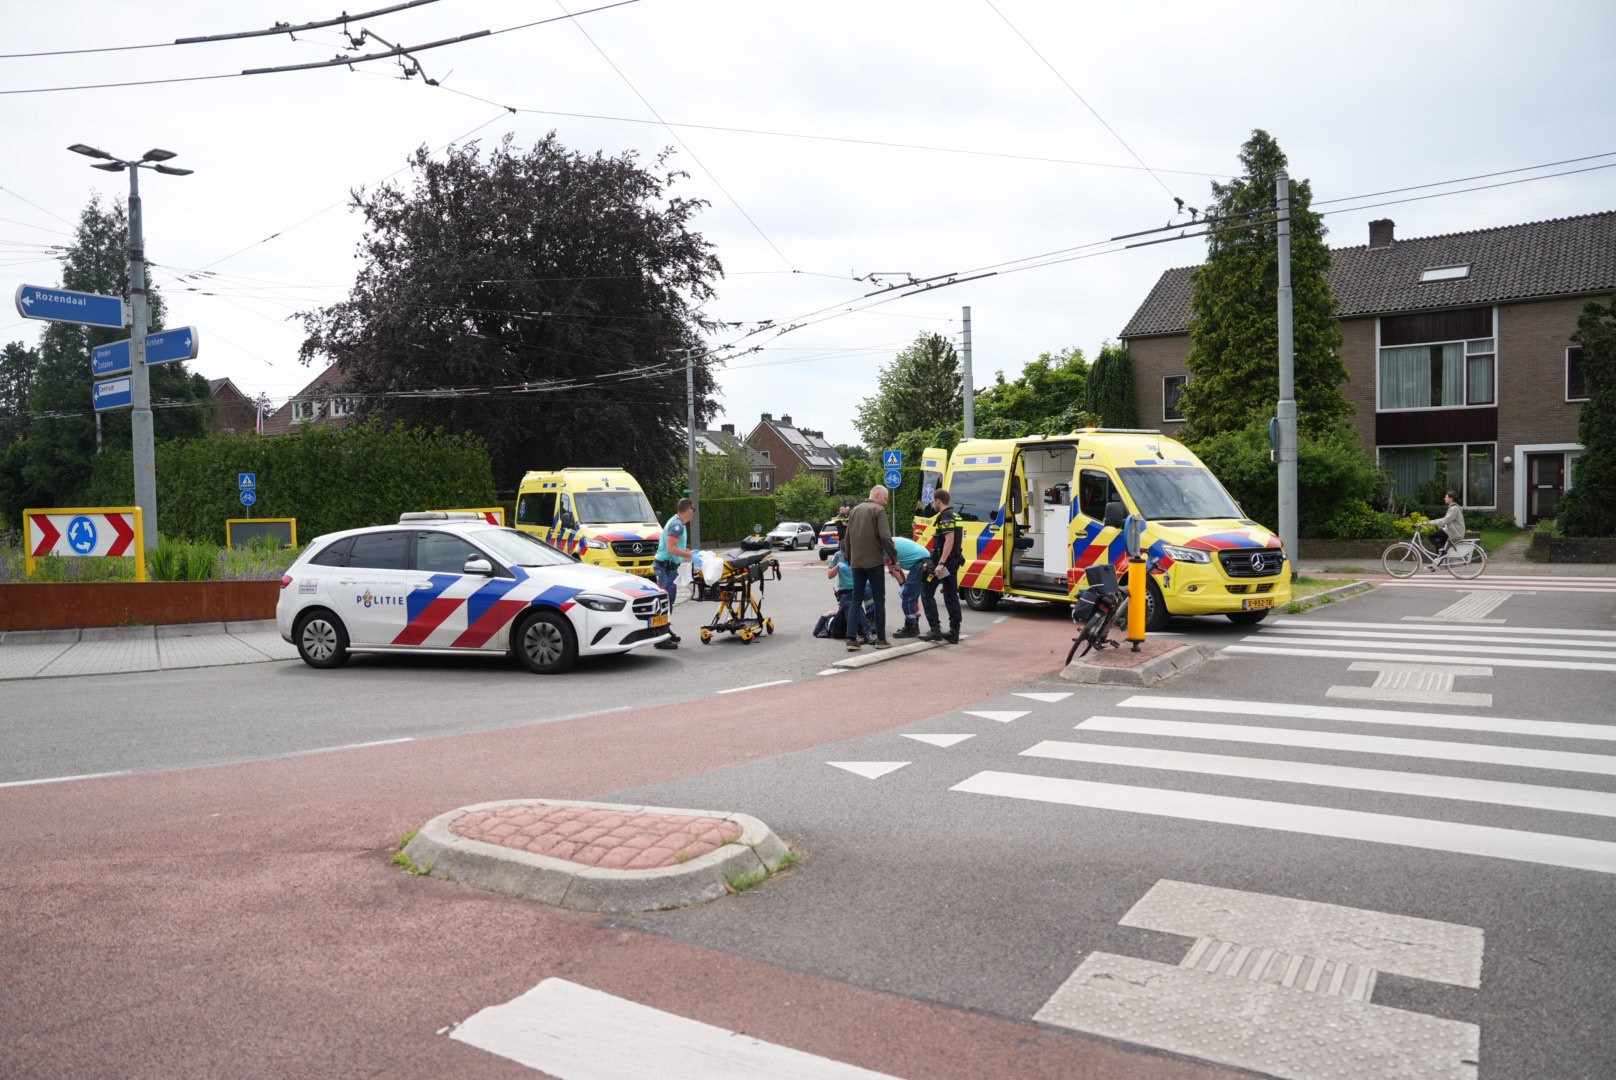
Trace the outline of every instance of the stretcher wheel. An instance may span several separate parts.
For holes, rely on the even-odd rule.
[[[702,644],[710,644],[713,636],[710,630],[704,629],[700,631],[700,640]]]
[[[771,635],[774,633],[775,627],[772,618],[766,620],[765,625],[767,633]]]
[[[743,628],[737,631],[737,635],[743,643],[749,643],[752,638],[752,633],[749,629]]]

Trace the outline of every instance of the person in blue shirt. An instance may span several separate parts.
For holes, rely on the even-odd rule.
[[[844,553],[839,550],[832,554],[827,564],[827,578],[835,578],[834,593],[840,609],[840,616],[844,630],[842,636],[849,638],[858,638],[860,624],[855,621],[855,609],[853,601],[853,570]],[[863,599],[867,602],[874,596],[871,587],[867,582]],[[862,637],[873,642],[866,626]]]
[[[894,543],[897,553],[897,559],[892,571],[894,578],[901,587],[900,599],[904,623],[903,628],[893,634],[893,638],[918,638],[920,634],[918,626],[920,599],[925,587],[925,577],[931,566],[931,553],[923,546],[910,538],[894,537]]]
[[[670,622],[668,638],[657,643],[654,648],[666,650],[676,649],[681,638],[671,630],[671,615],[677,592],[677,579],[680,563],[689,561],[692,554],[688,547],[688,525],[695,514],[692,499],[684,498],[679,501],[675,515],[669,518],[664,526],[654,562],[654,566],[657,584],[668,594]]]

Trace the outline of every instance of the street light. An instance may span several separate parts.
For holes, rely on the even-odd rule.
[[[67,147],[70,151],[99,160],[92,167],[106,172],[129,172],[129,282],[132,323],[130,342],[130,365],[132,408],[131,421],[135,500],[142,512],[145,547],[149,550],[156,548],[159,536],[156,495],[154,435],[145,341],[149,323],[149,310],[145,279],[142,218],[138,179],[140,168],[147,168],[169,175],[190,175],[192,170],[168,166],[161,163],[176,157],[174,152],[158,148],[150,149],[138,160],[121,159],[87,144],[77,143]]]

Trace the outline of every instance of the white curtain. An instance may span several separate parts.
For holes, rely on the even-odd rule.
[[[1435,406],[1456,406],[1464,403],[1464,347],[1460,342],[1441,345],[1422,345],[1381,349],[1380,354],[1380,405],[1381,409],[1427,408]],[[1440,398],[1433,401],[1432,350],[1440,350],[1441,378]]]

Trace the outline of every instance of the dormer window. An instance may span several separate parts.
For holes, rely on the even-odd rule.
[[[1420,283],[1427,283],[1467,279],[1470,275],[1471,268],[1469,264],[1430,268],[1423,270],[1419,277]]]
[[[295,401],[293,407],[293,423],[305,423],[311,421],[315,416],[316,404],[312,401]]]
[[[353,399],[343,397],[330,399],[330,416],[334,418],[351,416],[353,409]]]

